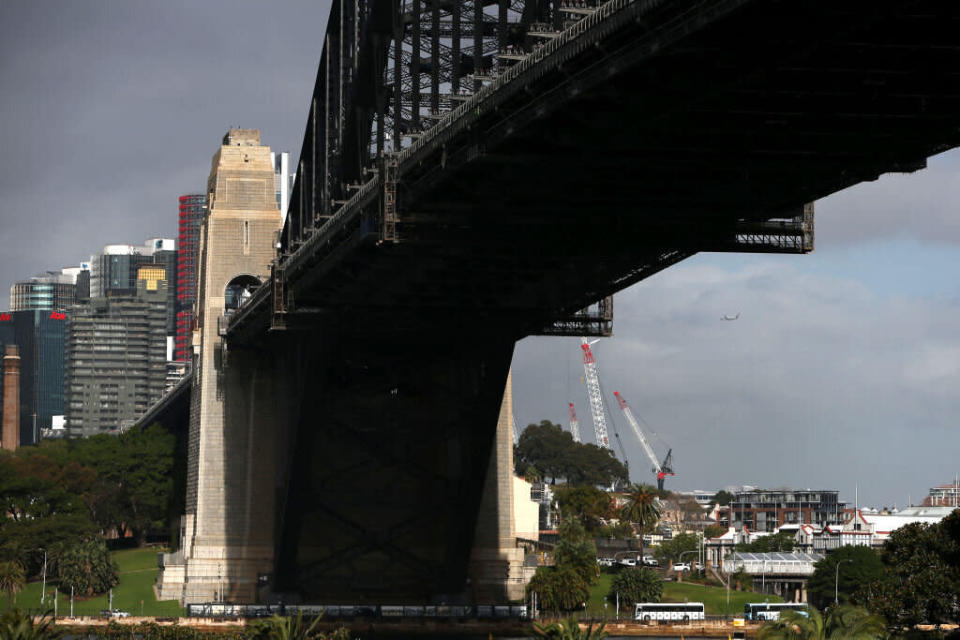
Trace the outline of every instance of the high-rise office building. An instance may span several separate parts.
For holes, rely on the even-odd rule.
[[[34,309],[22,311],[0,313],[0,346],[17,345],[20,359],[19,392],[20,433],[19,442],[26,445],[38,442],[42,429],[49,429],[56,417],[64,415],[64,361],[67,312]]]
[[[166,355],[167,281],[157,278],[155,269],[145,268],[140,272],[145,278],[138,281],[135,295],[91,298],[90,304],[75,309],[70,319],[67,343],[67,428],[71,438],[127,429],[153,403],[163,395],[166,375]]]
[[[33,309],[65,311],[76,302],[76,283],[77,275],[69,268],[62,271],[49,271],[15,283],[11,286],[11,311],[35,310]]]
[[[118,244],[105,246],[102,253],[91,256],[90,271],[89,298],[102,297],[128,297],[136,295],[140,270],[145,267],[157,267],[163,269],[166,283],[167,301],[165,325],[165,332],[169,343],[167,349],[172,360],[176,333],[176,288],[178,257],[174,239],[164,238],[151,238],[141,245],[128,245]]]
[[[188,364],[191,359],[191,350],[193,317],[193,307],[196,297],[199,254],[200,230],[207,203],[206,195],[192,194],[179,197],[178,256],[176,319],[176,343],[173,360]]]

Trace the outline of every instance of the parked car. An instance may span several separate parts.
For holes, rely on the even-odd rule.
[[[702,571],[706,569],[705,568],[704,564],[698,561],[697,561],[693,563],[693,568],[698,571]]]
[[[105,617],[116,618],[125,618],[130,616],[130,612],[115,609],[111,610],[101,610],[101,616]]]
[[[621,565],[631,567],[636,567],[638,563],[636,558],[622,558],[619,562]]]
[[[614,560],[611,558],[598,558],[597,561],[598,564],[603,567],[612,567],[614,564]]]
[[[687,563],[674,563],[672,566],[673,571],[679,572],[686,571],[691,571],[691,566]]]
[[[657,559],[652,556],[643,556],[642,562],[644,566],[653,567],[659,567],[659,563]]]

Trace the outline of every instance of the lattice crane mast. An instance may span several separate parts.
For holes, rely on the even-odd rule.
[[[667,455],[662,463],[658,462],[657,458],[651,446],[645,436],[638,422],[629,406],[621,394],[617,390],[613,393],[617,399],[621,409],[633,429],[653,467],[652,471],[656,476],[658,489],[663,490],[665,477],[675,475],[672,469],[672,449],[668,450]]]
[[[581,437],[578,419],[575,410],[574,405],[571,401],[569,404],[569,428],[574,441],[577,443],[581,443]]]
[[[590,343],[586,338],[582,338],[583,363],[584,365],[585,379],[594,427],[597,446],[610,449],[603,404],[596,362],[590,347]]]

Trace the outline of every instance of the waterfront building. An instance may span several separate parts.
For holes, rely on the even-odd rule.
[[[67,344],[67,393],[66,426],[70,437],[86,437],[100,433],[121,431],[133,424],[140,415],[163,395],[167,372],[166,359],[167,281],[155,277],[158,271],[148,266],[139,272],[145,277],[138,280],[135,295],[117,295],[91,298],[89,305],[76,308],[70,320]]]
[[[928,496],[923,501],[922,506],[939,506],[960,507],[960,480],[955,479],[953,483],[944,484],[930,488]]]
[[[772,532],[784,524],[813,524],[822,525],[843,523],[846,503],[839,501],[837,490],[787,489],[766,490],[762,489],[750,489],[735,492],[735,498],[729,505],[719,511],[719,524],[738,529],[745,527],[755,532]]]
[[[200,194],[190,194],[179,197],[178,254],[175,333],[176,337],[173,360],[182,363],[190,363],[192,352],[192,336],[194,312],[194,306],[198,284],[197,279],[199,260],[200,230],[207,206],[207,196]]]

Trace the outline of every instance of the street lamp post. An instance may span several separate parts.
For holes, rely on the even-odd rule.
[[[41,550],[44,552],[44,556],[42,578],[42,587],[40,603],[42,608],[45,602],[45,593],[47,561],[47,553],[46,549],[42,548],[37,548],[37,550]]]
[[[838,585],[839,569],[841,564],[845,562],[852,562],[852,559],[842,559],[837,562],[835,569],[835,606],[839,606],[838,597]]]

